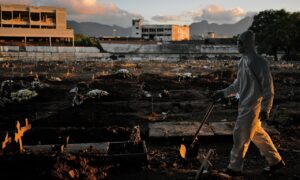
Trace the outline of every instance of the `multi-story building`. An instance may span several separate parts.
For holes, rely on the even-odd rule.
[[[142,32],[142,23],[141,19],[133,19],[132,22],[132,37],[137,38],[141,38]]]
[[[65,44],[74,45],[74,32],[72,29],[68,29],[66,19],[67,14],[65,9],[61,8],[42,6],[38,7],[22,5],[8,5],[0,4],[0,44],[10,44],[17,43],[25,45],[32,44],[44,45]]]
[[[135,19],[134,21],[133,19],[133,24],[132,31],[133,37],[148,39],[158,40],[165,41],[175,41],[190,40],[190,30],[189,26],[183,25],[184,26],[178,25],[142,25],[142,23],[140,19]]]

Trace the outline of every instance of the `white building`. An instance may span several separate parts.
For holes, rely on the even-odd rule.
[[[142,36],[142,20],[140,19],[133,19],[132,22],[132,37],[137,38],[141,38]]]
[[[133,23],[132,30],[132,37],[148,39],[163,41],[173,41],[190,40],[190,30],[189,26],[183,25],[184,26],[178,25],[143,25],[141,19],[134,19],[132,25]]]

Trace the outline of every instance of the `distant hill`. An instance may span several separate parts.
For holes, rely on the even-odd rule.
[[[211,24],[204,20],[204,21],[193,23],[190,26],[190,32],[191,36],[196,35],[204,34],[208,32],[216,32],[218,36],[219,35],[231,36],[239,34],[244,31],[248,29],[251,25],[253,21],[253,17],[245,17],[245,18],[241,20],[234,24],[224,24],[218,25],[220,24],[211,23]],[[79,23],[75,21],[68,21],[68,27],[72,27],[74,30],[76,34],[83,34],[91,37],[112,36],[114,28],[116,30],[115,35],[118,36],[131,36],[131,27],[126,28],[114,25],[115,26],[106,25],[98,23],[92,22],[85,22]]]
[[[196,35],[201,35],[202,33],[204,34],[208,32],[214,32],[218,35],[233,36],[239,34],[248,29],[251,25],[253,21],[253,18],[251,17],[246,17],[234,24],[221,24],[221,25],[214,23],[209,24],[208,22],[204,20],[200,22],[190,24],[190,32],[191,36]]]
[[[125,28],[118,26],[113,25],[115,26],[106,25],[98,23],[92,22],[85,22],[79,23],[75,21],[67,21],[67,23],[68,27],[72,27],[74,30],[75,34],[81,34],[92,37],[111,36],[114,34],[113,31],[116,30],[115,33],[116,36],[130,36],[131,34],[131,28]]]

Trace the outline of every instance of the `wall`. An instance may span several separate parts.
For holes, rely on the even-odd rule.
[[[221,53],[238,54],[238,51],[236,46],[228,45],[199,45],[195,43],[196,44],[176,44],[172,43],[168,44],[135,44],[125,44],[105,43],[101,43],[102,48],[106,51],[112,53],[136,53],[140,54],[147,53],[154,53],[183,54],[191,54],[208,53],[212,54],[217,53]]]
[[[219,56],[231,56],[229,57],[239,56],[235,46],[212,46],[190,45],[191,46],[184,45],[178,46],[178,44],[152,44],[148,45],[134,44],[103,44],[106,50],[115,51],[113,56],[116,56],[118,60],[128,60],[128,59],[137,61],[142,60],[161,60],[174,61],[181,60],[194,59],[199,60],[208,57],[212,59]],[[34,46],[29,46],[21,49],[17,46],[0,46],[0,60],[14,60],[37,61],[66,61],[64,60],[73,61],[107,61],[111,60],[112,53],[101,53],[99,49],[94,47],[56,47]]]
[[[67,29],[67,24],[66,11],[58,9],[56,9],[56,29],[63,30]]]
[[[33,61],[37,60],[40,61],[44,60],[45,61],[53,61],[68,60],[72,61],[77,60],[75,61],[92,60],[105,60],[109,58],[110,54],[106,53],[100,53],[99,49],[95,47],[58,47],[36,46],[29,46],[25,47],[25,51],[23,48],[23,52],[20,52],[20,50],[19,46],[0,46],[0,60],[18,60]]]
[[[188,26],[183,26],[173,25],[172,28],[172,41],[190,40],[190,27]]]
[[[0,52],[0,61],[13,60],[34,61],[93,61],[104,60],[108,60],[110,55],[106,53],[82,53],[78,52],[74,53],[62,53],[54,52],[56,53],[50,52]]]
[[[26,46],[24,51],[27,52],[43,52],[62,53],[100,53],[100,51],[98,48],[94,47],[67,47],[57,46],[53,47],[45,46]],[[9,52],[20,51],[20,47],[18,46],[0,46],[0,52]]]

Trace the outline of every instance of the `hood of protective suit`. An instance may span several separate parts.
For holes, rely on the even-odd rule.
[[[247,49],[253,49],[255,45],[254,46],[255,42],[255,33],[254,35],[253,31],[247,30],[249,31],[246,31],[239,36],[239,40],[243,43],[243,47]]]

